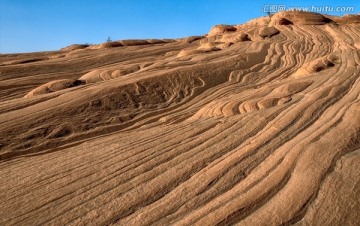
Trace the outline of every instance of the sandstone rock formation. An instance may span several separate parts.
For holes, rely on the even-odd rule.
[[[360,197],[360,26],[357,15],[341,17],[300,12],[283,12],[273,16],[256,19],[244,24],[215,26],[206,36],[195,36],[174,40],[124,40],[113,43],[85,46],[71,46],[59,51],[19,54],[0,54],[0,225],[360,225]]]

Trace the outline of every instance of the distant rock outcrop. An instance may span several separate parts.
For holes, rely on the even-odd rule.
[[[129,46],[144,45],[150,44],[147,40],[135,39],[130,39],[128,40],[124,40],[118,41],[124,46]]]
[[[62,48],[61,51],[71,51],[80,49],[84,49],[90,46],[87,44],[72,44],[72,45]]]
[[[102,44],[97,48],[101,49],[105,49],[109,48],[120,47],[124,45],[120,42],[116,41],[111,41],[113,42],[106,42]]]

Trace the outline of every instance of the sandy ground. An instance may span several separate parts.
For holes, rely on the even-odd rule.
[[[90,46],[74,45],[58,51],[21,54],[1,54],[0,60],[0,225],[250,225],[360,225],[360,58],[360,16],[331,17],[314,14],[294,12],[274,15],[271,21],[266,17],[253,20],[246,24],[233,26],[220,25],[212,28],[207,36],[170,40],[126,40]]]

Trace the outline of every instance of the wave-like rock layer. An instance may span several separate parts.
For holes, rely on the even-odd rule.
[[[0,225],[256,225],[360,225],[360,55],[360,27],[358,15],[339,17],[299,12],[283,12],[270,17],[259,18],[242,25],[217,25],[206,35],[174,40],[126,40],[110,42],[99,45],[73,45],[58,51],[21,54],[0,54]]]

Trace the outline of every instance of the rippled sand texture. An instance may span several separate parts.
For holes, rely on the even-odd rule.
[[[355,15],[340,18],[299,12],[287,12],[274,15],[271,21],[266,17],[253,20],[243,25],[232,26],[222,25],[212,28],[208,35],[172,40],[126,40],[96,45],[73,45],[58,51],[23,54],[0,54],[0,225],[201,225],[360,225],[360,17]]]

